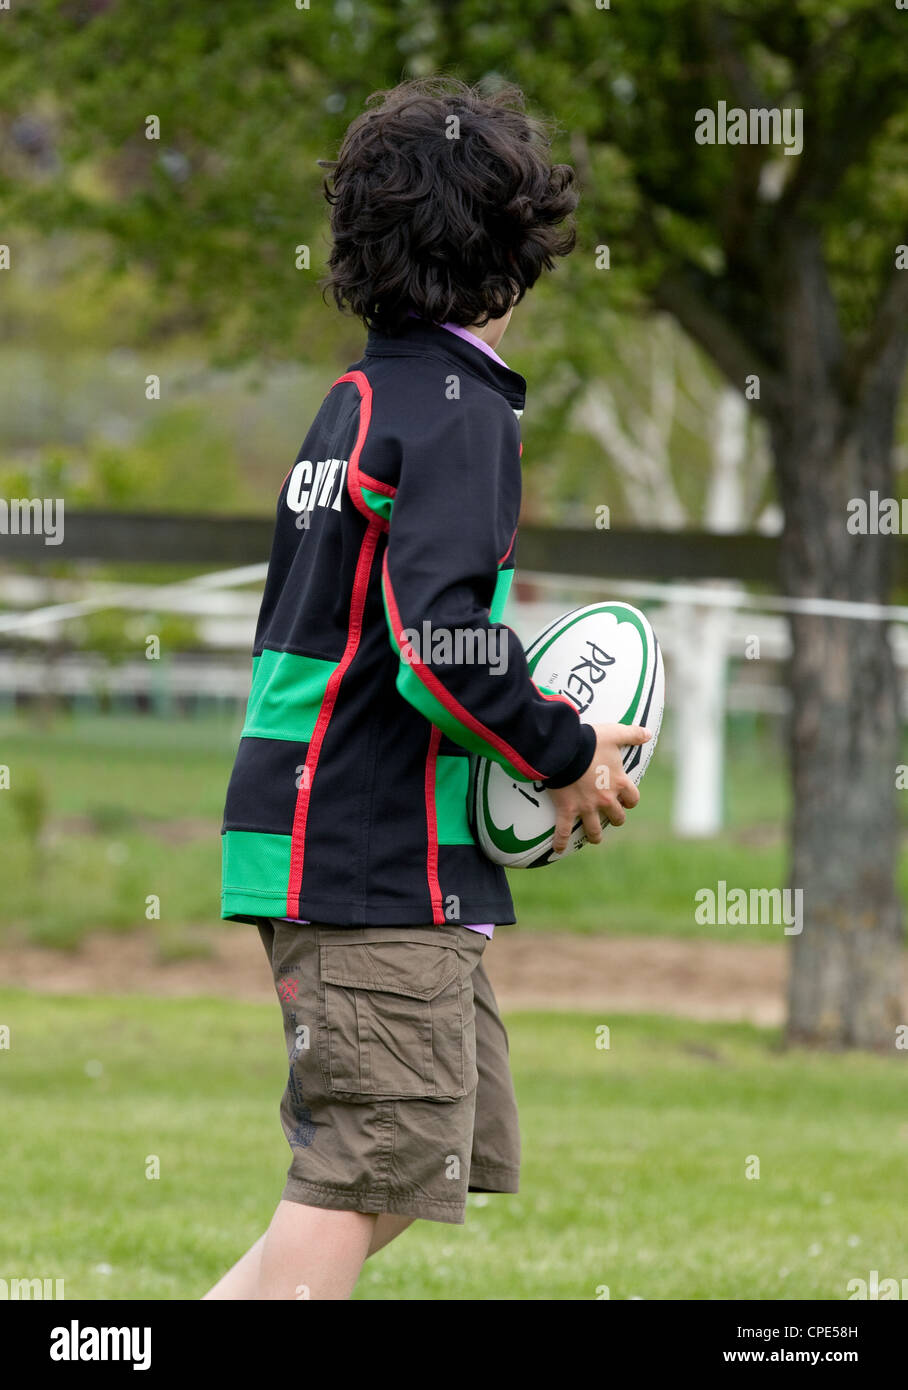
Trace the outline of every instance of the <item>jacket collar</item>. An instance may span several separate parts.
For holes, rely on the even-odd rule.
[[[519,413],[525,408],[526,394],[526,381],[523,376],[493,359],[469,342],[437,325],[421,319],[408,319],[400,332],[394,335],[372,328],[368,332],[365,354],[372,357],[402,355],[436,356],[457,364],[482,380],[505,398],[512,409]]]

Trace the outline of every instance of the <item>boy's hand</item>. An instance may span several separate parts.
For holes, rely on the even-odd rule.
[[[615,826],[623,825],[626,818],[624,809],[636,807],[640,795],[636,786],[623,770],[621,752],[622,746],[643,744],[651,739],[651,733],[640,726],[613,724],[594,724],[597,736],[595,753],[587,770],[577,781],[562,788],[547,788],[557,812],[553,851],[559,854],[566,849],[574,823],[580,816],[589,842],[601,843],[603,818]]]

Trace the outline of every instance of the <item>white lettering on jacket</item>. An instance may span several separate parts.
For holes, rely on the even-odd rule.
[[[334,458],[318,461],[314,464],[309,460],[302,460],[296,463],[289,476],[286,497],[287,506],[297,514],[316,506],[323,507],[331,506],[333,510],[340,510],[348,461]]]

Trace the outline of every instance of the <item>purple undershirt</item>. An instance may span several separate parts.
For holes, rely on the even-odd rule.
[[[477,932],[484,935],[490,939],[492,939],[494,928],[494,924],[463,924],[455,923],[451,925],[460,925],[465,929]],[[291,923],[305,925],[310,924],[309,919],[296,919],[288,917],[279,919]]]
[[[507,363],[482,339],[464,327],[447,321],[441,327],[473,345],[500,365],[507,368]],[[421,317],[410,311],[410,317]]]
[[[473,345],[502,366],[507,367],[506,363],[492,348],[476,335],[459,325],[448,322],[440,326]],[[492,940],[494,928],[494,924],[458,924],[469,930],[479,932]],[[309,924],[307,919],[295,919],[286,917],[281,920],[302,924]],[[418,318],[422,317],[411,310],[408,315]]]

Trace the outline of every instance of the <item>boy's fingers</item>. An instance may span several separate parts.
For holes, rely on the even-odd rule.
[[[601,804],[601,810],[604,814],[607,820],[614,826],[620,826],[624,824],[626,819],[625,812],[617,797],[611,795]]]
[[[561,853],[566,849],[573,824],[574,818],[573,813],[564,811],[559,808],[557,812],[553,847],[554,853]]]
[[[636,785],[628,779],[622,782],[618,793],[618,797],[622,805],[628,808],[632,808],[636,806],[640,799],[640,792]]]
[[[620,735],[616,740],[619,746],[643,744],[651,739],[652,735],[650,731],[641,726],[632,725],[628,726],[619,726]]]
[[[588,840],[592,843],[597,844],[601,842],[602,836],[602,825],[597,810],[593,809],[589,809],[583,813],[582,819],[585,832]]]

